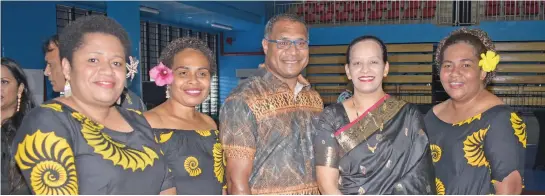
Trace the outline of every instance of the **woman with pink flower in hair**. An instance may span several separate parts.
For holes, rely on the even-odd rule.
[[[162,146],[162,151],[166,156],[169,169],[174,176],[178,194],[199,194],[216,195],[224,193],[224,166],[223,151],[219,139],[219,133],[215,121],[210,117],[197,111],[196,106],[202,103],[208,96],[211,83],[211,76],[215,70],[215,60],[212,52],[205,43],[197,38],[186,37],[172,41],[163,51],[160,58],[160,63],[150,71],[150,75],[158,86],[166,86],[167,101],[144,114],[151,126],[155,129],[156,139]]]

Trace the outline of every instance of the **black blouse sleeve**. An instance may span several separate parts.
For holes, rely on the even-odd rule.
[[[53,103],[51,104],[45,104],[40,107],[33,109],[24,119],[17,133],[13,143],[14,157],[27,183],[34,194],[43,195],[55,195],[59,194],[68,195],[78,194],[78,177],[76,167],[74,151],[73,152],[74,144],[72,132],[70,127],[70,123],[63,112],[61,105]]]
[[[491,120],[490,125],[486,133],[484,141],[484,153],[490,165],[492,180],[501,181],[513,171],[518,171],[523,178],[524,170],[524,150],[526,147],[526,141],[527,137],[526,132],[526,125],[521,117],[514,112],[508,111],[502,111],[497,113],[497,116]]]
[[[344,110],[340,107],[344,107],[340,103],[338,104],[332,105],[325,108],[320,115],[313,117],[311,127],[315,134],[314,139],[314,153],[317,166],[324,166],[333,168],[338,169],[338,163],[341,157],[339,151],[340,147],[334,134],[341,126],[341,124],[347,124],[344,119]]]

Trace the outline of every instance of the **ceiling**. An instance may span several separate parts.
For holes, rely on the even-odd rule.
[[[149,7],[158,10],[160,14],[154,14],[146,12],[141,12],[141,19],[149,19],[167,22],[184,26],[194,27],[216,31],[226,31],[228,30],[211,27],[211,23],[215,23],[231,27],[233,31],[246,31],[263,25],[263,18],[265,14],[265,2],[236,2],[188,1],[140,1],[141,6]]]

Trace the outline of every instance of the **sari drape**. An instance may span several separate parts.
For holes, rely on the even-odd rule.
[[[344,194],[435,194],[434,172],[429,147],[428,138],[424,129],[422,116],[415,105],[391,97],[387,95],[354,121],[349,123],[346,111],[341,103],[335,104],[328,107],[317,117],[313,121],[313,125],[316,131],[316,135],[314,139],[316,166],[325,166],[339,169],[339,190]]]

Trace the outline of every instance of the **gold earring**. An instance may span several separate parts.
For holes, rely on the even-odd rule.
[[[21,99],[21,95],[18,95],[17,106],[16,112],[18,112],[20,109]]]

